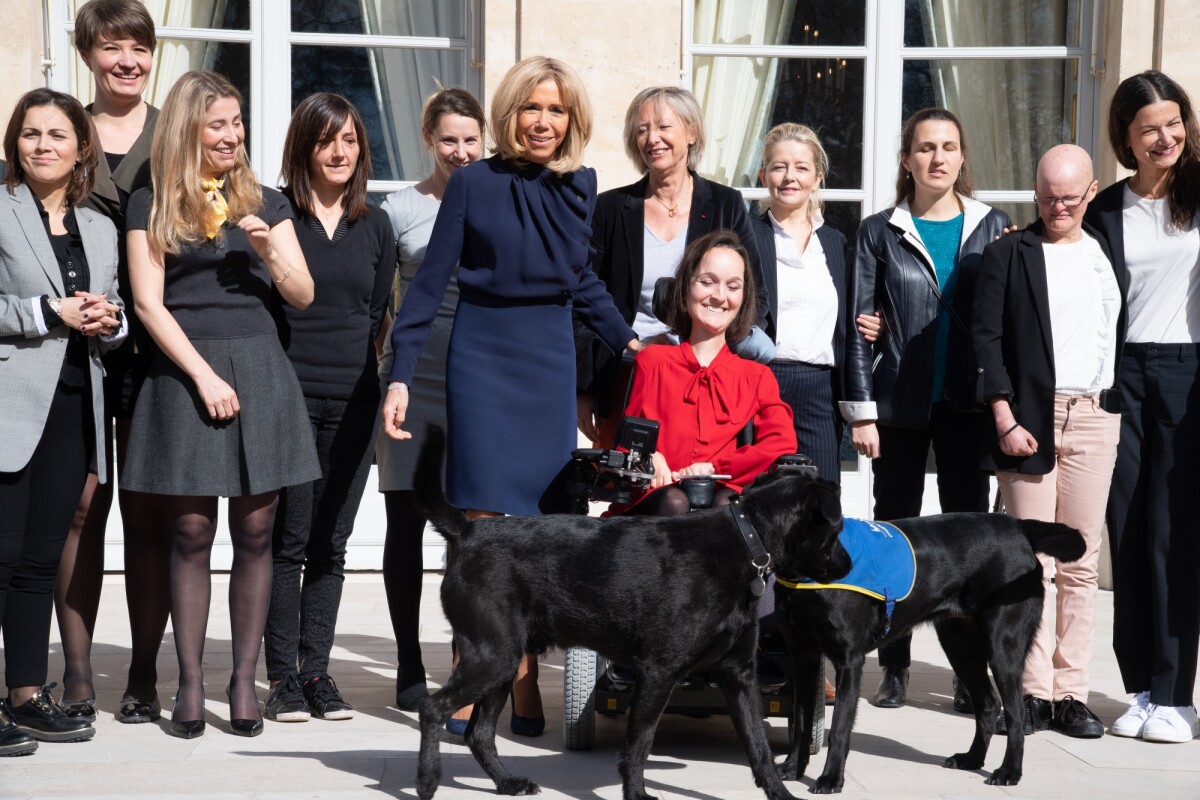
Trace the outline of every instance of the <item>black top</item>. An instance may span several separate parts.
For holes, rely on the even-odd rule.
[[[65,234],[52,234],[49,216],[37,195],[32,195],[52,248],[62,276],[66,299],[74,296],[76,291],[87,291],[90,284],[90,274],[73,206],[69,208],[64,218]],[[59,378],[60,384],[73,387],[87,387],[89,377],[88,350],[86,341],[82,333],[73,329],[69,333],[68,344]],[[47,297],[42,298],[42,312],[47,329],[66,323],[50,308]]]
[[[390,294],[396,263],[396,247],[389,219],[384,211],[373,206],[368,215],[351,223],[343,216],[331,240],[320,223],[294,205],[290,207],[296,218],[296,235],[316,287],[313,302],[304,311],[290,306],[275,292],[273,298],[273,310],[282,344],[292,362],[304,394],[309,397],[379,401],[379,388],[374,342],[378,334]]]
[[[251,246],[245,233],[233,223],[226,222],[216,239],[182,245],[178,254],[167,254],[164,258],[164,303],[188,338],[215,339],[239,338],[275,332],[275,325],[269,310],[272,280],[266,267]],[[278,191],[263,186],[263,208],[257,213],[271,228],[293,217],[288,199]],[[127,219],[127,230],[146,230],[153,197],[151,187],[137,190],[130,200]]]

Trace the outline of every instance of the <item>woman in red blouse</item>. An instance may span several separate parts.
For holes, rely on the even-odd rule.
[[[754,282],[747,277],[748,256],[736,233],[716,230],[689,245],[679,265],[665,321],[683,340],[679,346],[650,346],[637,354],[633,386],[625,414],[659,421],[658,451],[653,454],[654,476],[651,489],[626,510],[640,514],[671,515],[688,511],[687,495],[675,483],[683,478],[719,474],[732,476],[721,482],[713,505],[723,505],[780,456],[795,452],[797,445],[790,408],[781,401],[776,380],[768,367],[732,354],[726,343],[746,337],[755,317],[756,300]],[[754,423],[754,442],[740,447],[736,438],[749,421]]]

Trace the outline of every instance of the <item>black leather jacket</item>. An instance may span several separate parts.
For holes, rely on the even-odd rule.
[[[854,314],[882,312],[885,332],[873,346],[857,334],[848,337],[845,373],[845,397],[839,406],[846,421],[871,420],[902,429],[927,430],[931,404],[938,315],[943,302],[932,261],[917,233],[906,202],[868,217],[860,224],[849,283],[851,290],[850,306]],[[971,339],[973,295],[983,248],[1011,224],[1007,214],[968,198],[960,197],[965,212],[964,228],[950,322],[944,399],[952,411],[979,409],[976,399],[977,374]]]

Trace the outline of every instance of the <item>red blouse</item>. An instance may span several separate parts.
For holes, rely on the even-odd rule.
[[[689,343],[683,342],[678,346],[654,345],[637,353],[632,390],[625,414],[659,421],[658,449],[673,471],[698,462],[712,462],[717,473],[733,476],[723,484],[739,491],[781,456],[796,452],[797,444],[790,407],[781,400],[777,381],[768,367],[735,355],[724,346],[708,367],[701,367]],[[737,436],[750,420],[754,423],[754,443],[738,447]]]

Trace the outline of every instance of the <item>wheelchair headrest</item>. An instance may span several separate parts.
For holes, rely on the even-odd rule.
[[[657,319],[665,323],[669,306],[670,295],[674,285],[675,278],[670,276],[658,278],[655,283],[652,298],[652,312]]]

